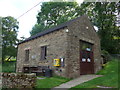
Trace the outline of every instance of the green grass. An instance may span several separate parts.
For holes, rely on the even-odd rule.
[[[96,74],[100,75],[104,75],[103,77],[99,77],[89,81],[81,84],[74,87],[72,88],[97,88],[97,86],[104,86],[116,88],[118,87],[118,75],[120,76],[120,74],[118,74],[119,72],[117,71],[120,71],[120,68],[118,68],[118,64],[120,64],[120,60],[117,60],[115,59],[109,62],[105,65],[104,69],[103,69]],[[55,77],[46,78],[45,76],[45,79],[37,79],[36,84],[36,88],[52,88],[60,85],[61,84],[66,82],[70,80],[71,79],[68,79],[63,77],[53,76]],[[5,72],[15,72],[15,63],[17,62],[5,62],[2,66],[2,71]],[[120,81],[119,82],[120,84]]]
[[[16,62],[14,62],[6,61],[6,63],[5,61],[3,65],[2,63],[2,72],[6,72],[10,73],[15,72],[15,66]]]
[[[45,77],[45,79],[37,79],[36,86],[36,88],[52,88],[60,85],[61,84],[66,82],[70,80],[70,79],[62,77],[56,76],[52,77],[49,78]]]
[[[0,71],[5,72],[12,73],[13,72],[14,74],[15,70],[16,62],[16,58],[14,57],[10,57],[12,58],[7,61],[6,61],[8,58],[8,56],[7,56],[3,64],[0,64]]]
[[[119,81],[118,83],[118,76],[119,74],[120,75],[119,73],[118,75],[118,68],[118,64],[120,64],[120,60],[117,60],[115,59],[109,62],[105,65],[104,69],[103,69],[96,74],[100,75],[104,75],[104,76],[96,78],[87,82],[81,84],[71,88],[99,88],[96,86],[100,86],[109,87],[117,88],[120,86],[117,84],[120,83]],[[119,70],[120,72],[120,67]]]

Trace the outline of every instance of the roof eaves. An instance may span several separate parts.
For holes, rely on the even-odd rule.
[[[30,37],[19,43],[18,44],[18,45],[32,40],[45,35],[50,33],[61,29],[65,27],[67,27],[67,25],[64,25],[64,26],[56,28],[55,27],[50,29],[48,29],[35,35]]]
[[[19,43],[18,44],[18,45],[29,41],[37,38],[47,34],[61,29],[62,28],[66,27],[73,22],[80,18],[81,17],[78,17],[76,18],[64,23],[52,28],[46,30],[37,34],[30,37],[23,41]]]

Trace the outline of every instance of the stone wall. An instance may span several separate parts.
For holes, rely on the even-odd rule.
[[[92,24],[91,26],[91,23],[87,18],[86,16],[81,17],[83,18],[79,18],[68,26],[68,31],[69,29],[68,36],[68,40],[67,38],[68,46],[67,50],[68,56],[69,56],[67,61],[68,67],[66,71],[68,72],[68,77],[73,77],[71,78],[79,77],[80,75],[80,40],[88,42],[92,44],[93,44],[94,61],[94,71],[95,73],[101,69],[101,63],[102,61],[101,56],[100,52],[101,54],[100,47],[100,40],[96,32],[95,33],[95,29],[94,29]]]
[[[53,70],[55,74],[62,76],[63,76],[67,75],[64,73],[66,72],[65,69],[67,65],[66,60],[65,61],[65,65],[66,63],[65,67],[57,67],[53,66],[53,59],[62,58],[66,58],[66,52],[67,44],[66,40],[67,36],[66,30],[65,28],[63,29],[49,33],[49,34],[39,37],[36,39],[23,43],[18,46],[17,62],[17,66],[16,71],[18,72],[22,72],[23,68],[23,67],[27,67],[31,66],[29,67],[40,66],[49,66],[49,68]],[[41,46],[47,46],[47,56],[45,60],[42,60],[40,59],[41,55]],[[25,60],[25,50],[28,49],[29,49],[30,53],[29,54],[29,60],[27,63]]]
[[[3,88],[34,88],[35,86],[36,81],[36,77],[35,74],[22,74],[18,73],[20,74],[14,73],[1,73],[2,85]]]
[[[53,70],[56,75],[72,78],[79,77],[80,75],[80,40],[82,40],[93,44],[94,46],[94,52],[93,50],[94,56],[94,69],[96,73],[101,67],[100,46],[100,40],[95,31],[93,27],[93,25],[91,25],[91,23],[85,16],[81,17],[71,23],[66,27],[56,31],[50,33],[45,35],[21,44],[20,43],[18,47],[17,62],[17,67],[16,71],[18,72],[22,72],[23,68],[23,67],[45,66],[49,66],[49,68]],[[64,58],[65,66],[63,67],[57,67],[53,66],[53,59],[57,59],[59,58]],[[45,60],[40,60],[41,52],[41,46],[47,46],[47,56]],[[29,61],[27,62],[25,62],[25,50],[28,49],[29,49],[30,52],[29,57]]]

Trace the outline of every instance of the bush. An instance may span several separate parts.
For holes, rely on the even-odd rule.
[[[111,60],[112,60],[112,59],[109,53],[107,52],[109,51],[103,50],[102,51],[103,63],[104,64]]]

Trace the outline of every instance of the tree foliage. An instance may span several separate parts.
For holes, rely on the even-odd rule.
[[[100,37],[101,41],[101,45],[102,49],[108,51],[110,53],[120,53],[120,44],[117,39],[116,41],[113,37],[115,36],[119,37],[120,33],[120,27],[116,25],[118,24],[116,24],[117,22],[117,16],[119,11],[118,10],[120,9],[118,9],[120,6],[119,6],[120,4],[115,2],[92,2],[94,3],[86,2],[88,3],[84,3],[80,6],[86,9],[82,9],[91,19],[91,20],[95,26],[97,26],[99,30],[98,29],[98,34]]]
[[[120,53],[120,43],[119,39],[115,39],[112,37],[120,37],[120,27],[116,25],[117,20],[117,16],[119,12],[120,2],[116,3],[118,2],[83,2],[80,6],[75,2],[46,2],[42,4],[41,9],[37,16],[37,24],[35,25],[30,33],[32,35],[33,35],[46,29],[57,25],[67,21],[74,18],[85,14],[88,15],[88,16],[94,25],[98,27],[98,34],[101,40],[101,48],[104,50],[108,51],[110,53]]]
[[[36,23],[34,27],[33,27],[31,32],[30,33],[31,35],[35,35],[35,34],[44,30],[48,28],[50,28],[57,25],[67,21],[71,19],[75,18],[76,14],[76,10],[75,10],[78,5],[76,2],[44,2],[41,6],[40,12],[38,13],[37,18],[37,25]]]
[[[16,45],[18,40],[17,37],[18,27],[19,29],[18,24],[18,23],[16,19],[10,16],[6,17],[3,17],[2,20],[2,60],[3,60],[7,57],[5,56],[9,56],[9,58],[13,56],[14,58],[16,56],[17,50]]]

